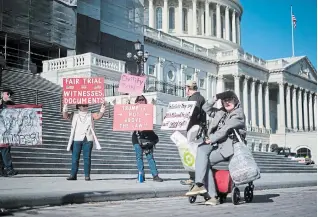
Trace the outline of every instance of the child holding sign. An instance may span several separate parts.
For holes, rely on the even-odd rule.
[[[72,150],[72,166],[71,173],[67,180],[77,180],[77,175],[79,163],[80,155],[83,148],[84,167],[85,179],[86,181],[90,181],[91,159],[91,154],[93,146],[93,142],[94,140],[97,150],[101,149],[101,148],[94,131],[94,121],[102,118],[104,114],[106,108],[105,103],[102,105],[99,113],[91,113],[88,109],[88,104],[77,104],[76,106],[77,112],[73,113],[68,113],[67,104],[64,105],[63,110],[63,118],[67,119],[72,121],[71,135],[70,136],[67,148],[67,152],[68,151]]]

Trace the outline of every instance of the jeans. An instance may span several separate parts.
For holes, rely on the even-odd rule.
[[[12,163],[11,152],[10,154],[11,147],[2,147],[1,149],[0,147],[1,155],[3,162],[4,165],[3,165],[6,170],[9,171],[13,169]]]
[[[93,146],[93,142],[91,141],[87,141],[86,136],[85,139],[82,141],[73,141],[72,150],[72,163],[71,176],[76,177],[78,172],[79,162],[82,149],[83,149],[84,169],[85,178],[90,176],[91,166],[91,155]]]
[[[143,151],[139,144],[134,144],[134,148],[136,153],[136,158],[138,171],[143,174],[144,174],[144,170],[143,155]],[[149,166],[152,176],[154,177],[158,175],[158,171],[157,170],[155,161],[153,156],[153,152],[151,151],[148,153],[146,153],[146,156]]]

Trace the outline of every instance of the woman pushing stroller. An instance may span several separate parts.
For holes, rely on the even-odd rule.
[[[190,191],[186,193],[186,196],[194,196],[209,193],[210,199],[206,201],[205,205],[216,205],[220,203],[219,199],[217,196],[217,192],[211,167],[221,162],[230,160],[234,153],[233,146],[238,140],[233,133],[233,129],[239,130],[239,134],[244,140],[246,135],[245,126],[245,117],[243,109],[237,96],[233,91],[226,91],[216,95],[216,97],[213,97],[212,101],[208,101],[204,104],[203,109],[212,119],[209,125],[207,137],[203,143],[198,147],[197,152],[195,166],[195,186]],[[222,104],[221,108],[215,108],[216,104],[220,99]],[[209,187],[207,191],[205,184]]]

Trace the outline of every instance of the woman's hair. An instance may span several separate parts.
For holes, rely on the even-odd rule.
[[[147,100],[143,95],[139,95],[141,96],[136,97],[135,102],[136,104],[140,99],[144,99],[145,100],[145,104],[147,104]]]
[[[88,105],[86,104],[76,104],[76,109],[79,109],[80,106],[87,105],[88,108]]]

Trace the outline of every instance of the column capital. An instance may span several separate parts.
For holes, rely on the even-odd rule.
[[[277,82],[279,86],[285,86],[285,82],[281,81],[279,82]]]
[[[196,68],[195,69],[195,73],[199,73],[201,70]]]
[[[259,80],[259,84],[263,85],[264,83],[265,85],[265,81]]]
[[[187,65],[181,64],[181,68],[180,66],[181,70],[186,70],[188,66]]]
[[[294,84],[287,83],[287,87],[291,88],[293,85]]]
[[[225,77],[222,75],[217,75],[218,80],[219,79],[223,79]]]
[[[225,10],[229,10],[229,6],[225,6]]]
[[[305,89],[303,87],[299,87],[299,90],[302,91]]]
[[[293,85],[294,89],[298,89],[298,86],[297,85]]]
[[[249,80],[251,77],[247,75],[245,75],[244,80]]]
[[[295,94],[297,90],[298,89],[294,88],[292,90],[293,94]]]
[[[192,3],[196,3],[198,1],[196,0],[192,0]]]
[[[163,66],[164,62],[166,61],[165,58],[159,57],[158,60],[158,64],[159,62],[160,66]]]
[[[233,77],[236,79],[240,79],[242,76],[239,74],[233,74]]]
[[[259,80],[253,77],[251,78],[253,79],[251,79],[253,83],[257,82]]]
[[[234,8],[232,12],[235,16],[236,13],[236,10]]]

